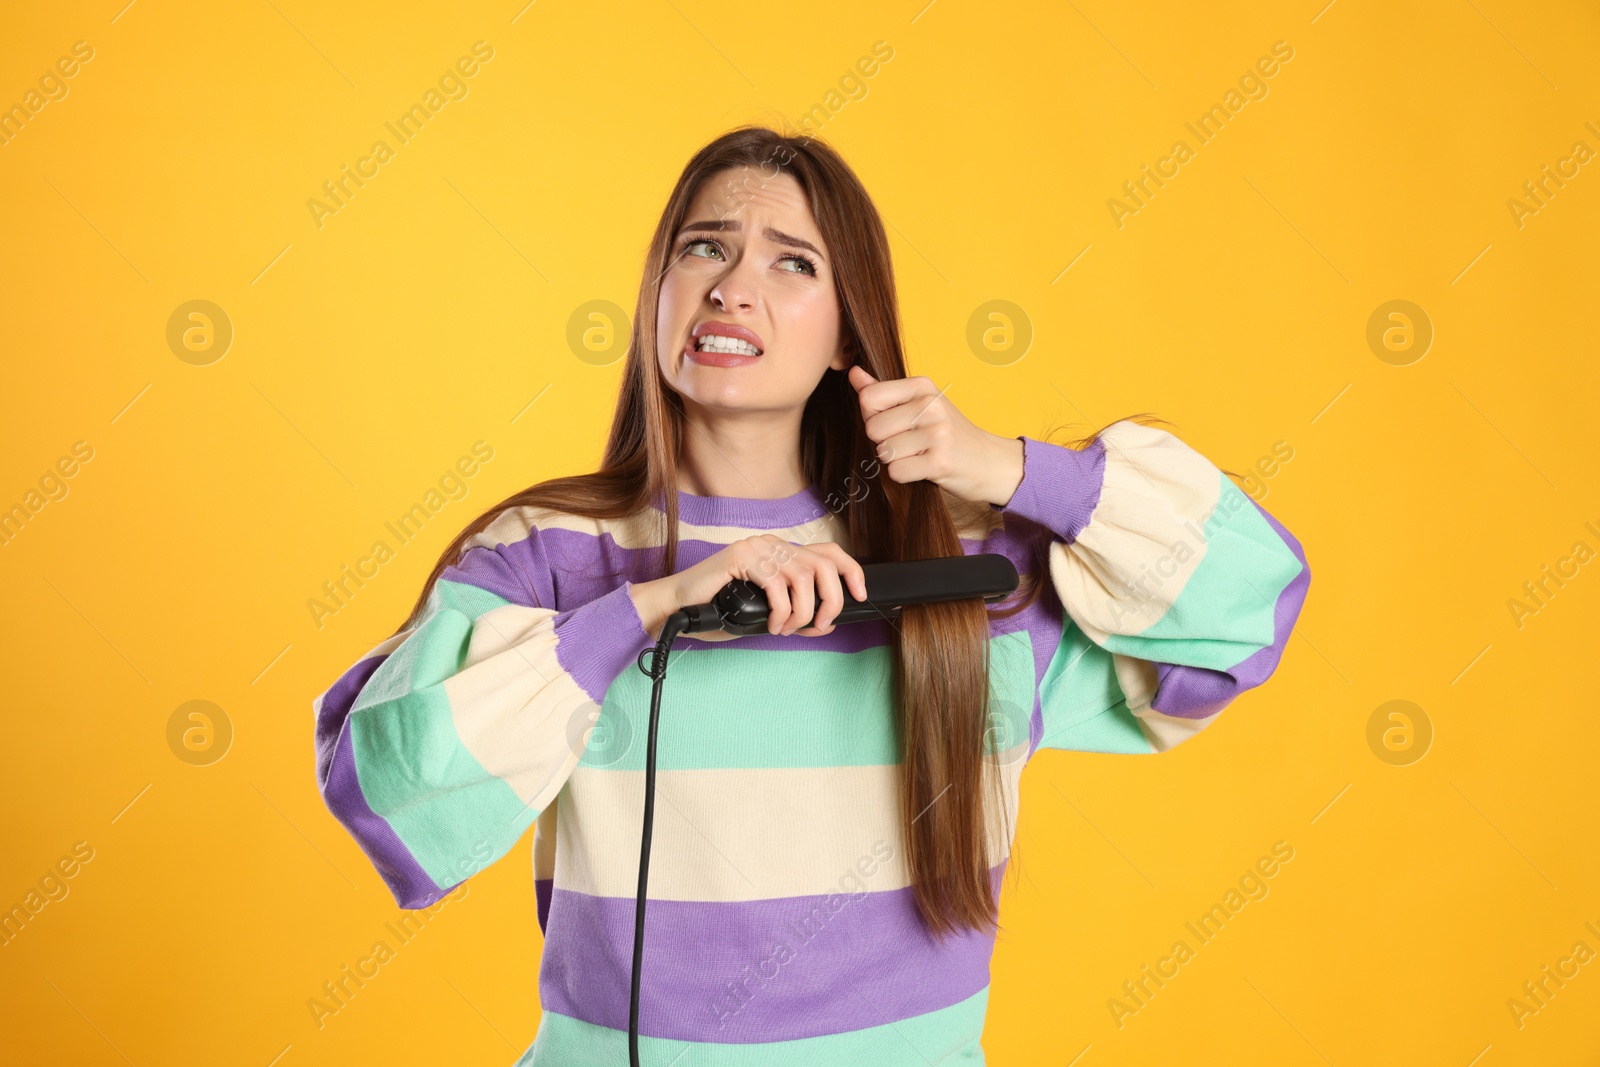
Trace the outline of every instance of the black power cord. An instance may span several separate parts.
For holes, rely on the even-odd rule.
[[[723,629],[726,619],[715,605],[695,605],[675,611],[661,625],[661,634],[654,647],[638,653],[638,667],[650,681],[650,728],[646,729],[645,754],[645,820],[638,836],[638,895],[634,900],[634,975],[627,994],[627,1061],[631,1067],[638,1067],[638,980],[645,970],[645,892],[650,882],[650,830],[656,818],[656,727],[661,719],[661,680],[667,677],[667,655],[680,634]],[[727,603],[726,594],[748,598],[753,587],[737,581],[726,585],[718,596],[719,603]],[[766,599],[764,594],[759,604],[765,614]],[[650,665],[645,666],[645,656],[650,656]]]
[[[644,806],[643,811],[634,930],[629,1010],[629,1051],[630,1067],[640,1067],[638,1046],[640,997],[648,873],[651,847],[655,790],[657,734],[663,681],[672,644],[680,633],[719,628],[721,620],[714,615],[708,620],[702,619],[708,604],[677,611],[664,622],[656,647],[641,651],[638,661],[639,669],[653,680],[647,735]],[[651,655],[650,667],[645,666],[645,655]]]

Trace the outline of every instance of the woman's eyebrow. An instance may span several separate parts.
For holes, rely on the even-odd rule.
[[[737,219],[723,219],[713,221],[690,223],[680,229],[680,234],[693,230],[740,232],[743,224]],[[777,243],[801,247],[825,258],[823,253],[809,242],[778,230],[769,226],[763,229],[763,236]]]

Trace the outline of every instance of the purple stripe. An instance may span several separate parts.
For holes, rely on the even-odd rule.
[[[1293,626],[1301,611],[1309,586],[1310,572],[1302,546],[1285,528],[1258,503],[1251,499],[1253,505],[1303,565],[1301,571],[1280,593],[1274,607],[1274,636],[1271,644],[1252,654],[1227,672],[1183,665],[1157,664],[1159,685],[1151,707],[1165,715],[1183,718],[1203,718],[1219,711],[1243,692],[1264,683],[1277,667]]]
[[[536,898],[536,911],[539,924],[542,933],[546,933],[548,929],[548,916],[551,900],[553,880],[549,878],[536,878],[534,883]]]
[[[748,1043],[794,1040],[890,1023],[955,1004],[987,986],[994,933],[965,932],[938,943],[919,922],[908,888],[851,896],[848,892],[741,902],[650,901],[647,910],[640,1008],[640,1034],[686,1041]],[[540,977],[540,999],[545,1008],[598,1025],[627,1030],[635,901],[630,897],[596,897],[556,887],[553,894]],[[998,895],[1005,862],[990,870],[992,890]]]
[[[555,566],[561,577],[558,606],[587,603],[616,589],[619,574],[651,574],[649,564],[661,554],[659,548],[625,549],[617,546],[610,533],[596,534],[562,529],[540,531],[537,538],[549,553],[549,562],[540,566]],[[1013,521],[1011,528],[999,527],[985,540],[961,539],[964,554],[990,552],[1006,555],[1023,575],[1033,568],[1037,540],[1045,534],[1035,526]],[[678,567],[680,572],[694,566],[722,549],[723,545],[688,538],[679,542]],[[819,638],[772,639],[778,644],[753,647],[788,647],[795,641],[812,641],[805,647],[826,648]],[[996,635],[1018,628],[1009,620],[998,620],[992,629]],[[615,575],[595,571],[595,560],[607,560],[616,570]],[[852,650],[873,644],[856,639],[838,648]],[[501,551],[515,557],[526,551],[519,546],[507,546]],[[738,639],[745,647],[762,638],[761,634]],[[682,635],[677,646],[700,640],[693,635]],[[834,633],[859,627],[842,627]]]
[[[315,748],[319,790],[328,808],[360,845],[402,908],[414,909],[431,905],[446,894],[422,868],[386,820],[371,810],[359,785],[348,728],[348,713],[365,683],[388,656],[366,658],[344,673],[322,698],[317,717]]]
[[[677,494],[679,521],[697,525],[730,525],[769,529],[801,524],[828,514],[830,510],[822,494],[814,487],[809,486],[793,495],[769,499],[717,496],[709,497],[693,495],[680,490]],[[664,510],[662,498],[658,497],[656,503],[657,510]]]
[[[1071,543],[1088,523],[1099,500],[1104,481],[1106,444],[1098,438],[1082,451],[1024,436],[1024,475],[1010,501],[1004,507],[994,508],[1004,514],[1026,518],[1049,530],[1056,540]]]
[[[526,583],[526,590],[517,598],[506,598],[534,607],[559,607],[552,576],[554,572],[546,550],[546,543],[555,532],[536,530],[514,542],[497,546],[496,552]],[[594,594],[605,591],[609,585]],[[531,590],[531,603],[528,595]]]
[[[640,653],[656,644],[645,627],[630,593],[631,583],[625,583],[577,608],[558,613],[554,620],[554,631],[557,638],[556,655],[559,666],[571,676],[596,704],[603,703],[606,693],[623,670],[637,663]]]
[[[535,606],[528,583],[523,576],[527,572],[511,558],[514,554],[506,549],[493,549],[480,545],[467,550],[458,561],[441,572],[441,579],[461,584],[469,584],[488,591],[511,603],[526,606]],[[518,554],[527,555],[525,550]]]

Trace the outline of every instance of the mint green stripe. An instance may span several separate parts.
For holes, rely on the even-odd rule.
[[[1136,636],[1111,635],[1104,644],[1109,651],[1148,661],[1228,670],[1274,641],[1274,611],[1279,594],[1300,572],[1303,565],[1232,480],[1219,473],[1221,489],[1217,506],[1204,525],[1205,556],[1165,615]],[[1199,546],[1191,543],[1188,550],[1197,551]]]
[[[1040,683],[1040,704],[1044,730],[1040,747],[1072,749],[1073,729],[1125,701],[1117,679],[1111,654],[1095,644],[1069,619],[1064,619],[1064,632]]]
[[[791,768],[891,765],[901,762],[890,692],[892,684],[890,651],[883,646],[851,653],[798,648],[779,651],[735,648],[728,646],[678,647],[669,657],[659,720],[657,769]],[[612,684],[582,760],[584,766],[631,771],[643,770],[651,693],[651,679],[630,667]],[[1034,660],[1028,633],[1018,631],[990,638],[991,747],[1003,749],[1027,739],[1034,694]]]
[[[483,768],[460,741],[442,682],[459,671],[466,654],[476,617],[508,601],[474,586],[440,580],[431,593],[427,613],[414,634],[374,672],[349,719],[357,778],[370,807],[388,822],[427,873],[441,887],[450,887],[510,850],[540,813],[524,805],[509,785]]]
[[[1072,751],[1147,754],[1153,750],[1128,707],[1116,676],[1112,654],[1090,641],[1070,619],[1040,685],[1040,706],[1045,729],[1039,747]]]
[[[865,1064],[874,1067],[926,1067],[930,1065],[981,1065],[986,1063],[980,1041],[989,991],[987,987],[955,1005],[889,1024],[825,1036],[757,1044],[717,1044],[641,1036],[639,1044],[641,1067],[807,1067],[816,1064]],[[592,1024],[545,1009],[534,1043],[512,1067],[611,1067],[628,1062],[628,1031]]]
[[[1124,702],[1119,703],[1046,739],[1040,746],[1071,751],[1132,754],[1151,754],[1154,750],[1139,727],[1136,717],[1131,713]]]

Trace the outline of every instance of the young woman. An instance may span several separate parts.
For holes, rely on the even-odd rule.
[[[428,907],[512,849],[531,824],[538,919],[545,936],[540,972],[541,1026],[520,1065],[626,1064],[630,970],[650,683],[639,661],[677,607],[708,602],[732,578],[758,583],[772,605],[767,635],[679,637],[663,692],[640,1024],[642,1063],[694,1065],[979,1063],[1000,882],[1010,851],[1020,772],[1037,749],[1161,753],[1206,727],[1228,703],[1274,671],[1310,583],[1300,543],[1204,457],[1145,419],[1121,419],[1073,447],[979,429],[927,378],[907,377],[886,230],[861,183],[837,154],[819,142],[745,126],[707,144],[682,171],[651,241],[611,432],[599,472],[546,480],[492,507],[449,545],[402,628],[358,661],[316,702],[318,781],[329,808],[357,839],[403,908]],[[1003,552],[1024,579],[1013,601],[993,609],[976,600],[906,608],[901,618],[832,626],[846,594],[865,599],[861,562]]]

